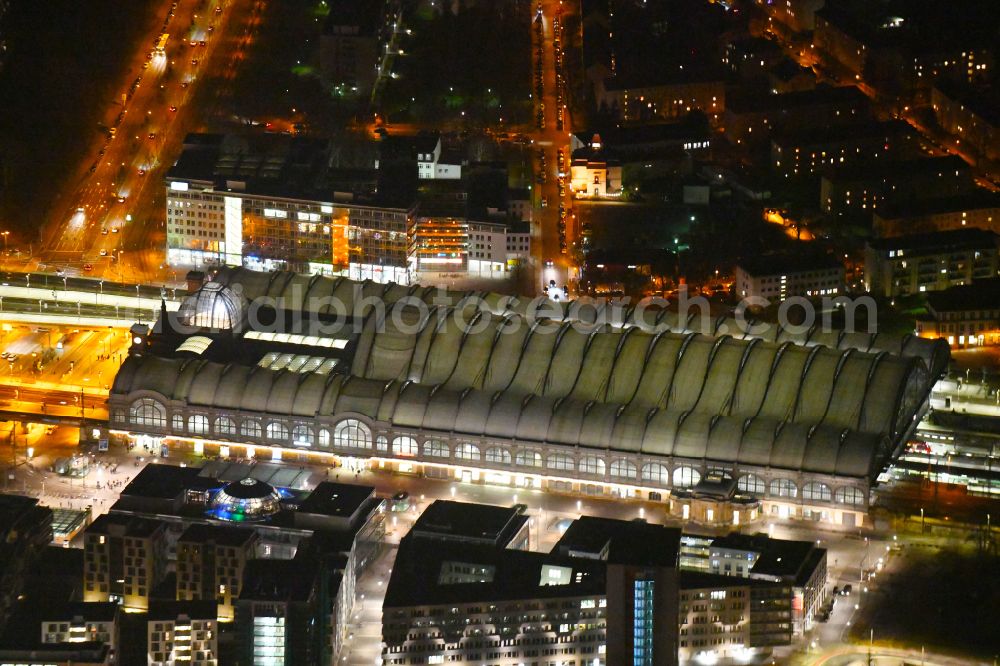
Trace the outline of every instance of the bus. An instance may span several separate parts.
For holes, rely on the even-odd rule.
[[[167,42],[169,38],[169,33],[164,32],[157,41],[154,51],[158,54],[165,54],[165,49]]]

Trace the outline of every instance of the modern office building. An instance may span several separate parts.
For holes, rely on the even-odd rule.
[[[550,553],[526,551],[483,540],[457,539],[412,531],[401,542],[383,605],[383,664],[411,664],[415,658],[431,663],[486,661],[511,666],[521,663],[602,664],[636,663],[653,664],[676,664],[677,580],[677,530],[654,525],[584,518],[585,525],[576,528],[574,523]],[[476,505],[466,505],[475,514]]]
[[[167,524],[158,520],[125,515],[105,514],[95,519],[84,532],[84,602],[118,601],[125,609],[142,611],[148,609],[153,588],[161,581],[166,571],[166,540]]]
[[[750,535],[734,533],[714,539],[709,548],[708,572],[715,574],[740,577],[785,584],[791,593],[785,595],[794,634],[801,635],[813,626],[815,617],[827,599],[827,550],[819,547],[812,541],[797,541],[770,538],[764,534]],[[813,520],[821,520],[817,515]]]
[[[679,624],[678,663],[744,663],[767,654],[775,647],[789,645],[791,641],[791,596],[788,584],[736,578],[715,574],[683,570],[679,574]]]
[[[904,296],[922,292],[939,291],[952,287],[971,284],[976,281],[998,277],[1000,273],[1000,236],[988,231],[972,228],[870,240],[865,249],[865,282],[867,290],[887,297]]]
[[[326,621],[319,599],[323,593],[317,567],[301,555],[293,560],[253,560],[245,570],[241,598],[235,601],[238,663],[257,664],[281,664],[311,666],[329,662],[321,662]]]
[[[968,348],[1000,345],[1000,278],[978,280],[974,284],[952,287],[936,292],[927,292],[927,316],[916,320],[916,334],[922,337],[946,339],[949,345],[956,348]]]
[[[794,331],[765,325],[747,332],[733,316],[714,318],[657,309],[610,313],[607,326],[593,322],[601,311],[546,303],[541,312],[526,300],[485,293],[476,308],[464,293],[282,273],[261,274],[243,269],[224,269],[187,301],[180,318],[192,323],[221,301],[227,314],[213,329],[195,326],[180,334],[169,321],[135,348],[119,371],[109,396],[110,427],[117,437],[184,445],[223,455],[315,460],[408,474],[424,474],[511,487],[548,488],[574,493],[666,500],[673,490],[693,487],[710,471],[724,473],[791,517],[826,510],[828,521],[840,524],[844,510],[863,520],[870,484],[901,447],[919,419],[929,388],[947,365],[947,344],[918,338],[819,330],[819,325]],[[274,320],[297,317],[299,327],[260,333],[244,308],[267,294]],[[358,317],[331,323],[332,300]],[[363,299],[372,305],[371,316],[356,307]],[[326,322],[308,338],[300,333]]]
[[[775,303],[794,297],[814,297],[844,295],[845,269],[841,262],[828,255],[815,255],[811,253],[775,253],[742,258],[736,268],[736,292],[739,297],[759,301],[750,305],[763,305],[764,301]]]
[[[268,270],[286,268],[305,272],[344,275],[381,282],[407,282],[407,231],[408,209],[356,201],[352,192],[337,193],[336,175],[329,167],[332,142],[272,135],[257,137],[200,134],[187,136],[182,154],[166,176],[167,234],[167,262],[181,268],[232,265]]]
[[[502,549],[528,550],[530,545],[529,519],[516,509],[497,506],[467,503],[445,500],[436,500],[424,510],[411,529],[411,534],[417,537],[451,541],[467,544],[486,545]]]

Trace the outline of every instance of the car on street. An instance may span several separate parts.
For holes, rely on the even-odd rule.
[[[88,263],[83,265],[83,270],[86,272],[91,272],[93,269],[93,265]]]

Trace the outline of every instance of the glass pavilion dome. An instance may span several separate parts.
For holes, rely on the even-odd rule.
[[[217,519],[237,522],[258,521],[265,520],[279,511],[281,507],[281,495],[278,490],[266,483],[252,478],[246,478],[230,483],[217,493],[211,500],[208,513]]]
[[[185,299],[180,308],[179,317],[182,324],[199,328],[230,330],[238,328],[241,322],[244,309],[242,299],[230,288],[217,282],[208,282],[196,292]]]

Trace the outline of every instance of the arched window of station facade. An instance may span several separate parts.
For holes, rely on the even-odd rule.
[[[188,429],[191,434],[207,434],[209,429],[209,425],[207,417],[205,415],[195,414],[188,417]]]
[[[612,462],[609,468],[609,475],[616,478],[635,479],[637,478],[637,466],[632,462],[624,459],[620,459]]]
[[[566,454],[557,453],[549,455],[546,461],[546,468],[559,471],[575,470],[576,465],[572,457]]]
[[[606,472],[606,464],[601,458],[592,455],[588,455],[581,458],[578,469],[581,473],[598,476],[604,476]]]
[[[701,473],[695,468],[688,466],[681,466],[673,469],[672,480],[674,486],[684,488],[695,486],[701,481]]]
[[[444,442],[437,440],[428,440],[424,442],[422,449],[424,456],[430,457],[449,458],[451,454],[449,446]]]
[[[418,455],[420,450],[418,444],[414,438],[406,436],[400,436],[393,439],[392,444],[392,451],[394,455],[410,457],[414,457]]]
[[[315,435],[312,429],[307,426],[299,424],[294,427],[292,433],[292,441],[295,446],[310,447],[315,444]]]
[[[837,503],[855,506],[864,506],[866,502],[865,493],[859,489],[851,486],[846,486],[837,489],[834,496]]]
[[[166,410],[164,406],[157,401],[150,398],[142,398],[132,402],[129,413],[129,422],[136,425],[144,425],[153,427],[162,428],[166,426]]]
[[[335,424],[333,434],[333,443],[335,447],[353,449],[371,449],[372,435],[368,426],[356,419],[344,419]]]
[[[220,416],[215,421],[215,432],[220,435],[231,436],[237,434],[237,429],[235,421],[231,418],[227,416]]]
[[[262,429],[260,421],[249,419],[243,421],[240,425],[240,432],[241,436],[253,438],[260,438],[262,435]]]
[[[277,422],[269,422],[266,427],[266,433],[267,439],[274,441],[284,441],[289,439],[289,432],[287,427],[283,423]]]
[[[832,501],[832,493],[830,487],[825,484],[816,482],[811,482],[804,485],[802,489],[802,499],[806,500],[827,502]]]
[[[485,461],[489,463],[508,465],[512,464],[512,457],[509,451],[500,447],[489,447],[485,453]]]
[[[461,460],[478,461],[481,459],[481,455],[479,447],[470,443],[462,443],[455,447],[454,458]]]
[[[529,467],[542,467],[542,457],[540,453],[532,451],[519,451],[515,457],[515,465]]]
[[[769,486],[769,494],[776,497],[795,498],[798,496],[798,489],[795,483],[789,479],[773,479]]]
[[[641,477],[643,481],[649,482],[668,487],[670,478],[668,469],[665,465],[654,463],[648,463],[643,465],[641,473]]]
[[[737,482],[738,491],[745,493],[761,496],[766,493],[766,484],[763,478],[758,475],[750,473],[740,476]]]

